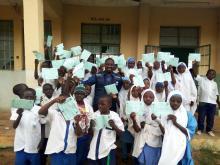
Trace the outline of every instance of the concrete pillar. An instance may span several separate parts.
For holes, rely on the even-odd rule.
[[[216,57],[215,64],[216,68],[214,68],[219,75],[220,73],[220,64],[219,66],[220,62],[219,64],[220,60],[220,8],[218,8],[217,11],[217,22],[216,20],[217,24],[216,22],[217,26],[217,38],[216,42],[217,40],[216,49],[217,49],[216,52]]]
[[[150,24],[149,26],[150,18],[150,9],[149,5],[145,4],[141,4],[139,8],[139,23],[138,32],[137,53],[137,58],[140,59],[141,59],[141,56],[140,55],[144,53],[145,48],[146,47],[144,46],[148,44],[149,32],[149,28]]]
[[[24,26],[24,37],[25,57],[25,61],[26,77],[26,81],[28,85],[33,86],[37,83],[34,79],[34,60],[35,58],[32,52],[34,50],[40,51],[40,52],[44,53],[43,45],[44,41],[44,17],[43,12],[44,14],[43,7],[43,0],[23,0],[23,6]]]

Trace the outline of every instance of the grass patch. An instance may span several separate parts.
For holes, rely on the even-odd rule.
[[[219,152],[215,152],[209,147],[205,147],[207,148],[202,148],[198,151],[195,152],[194,157],[195,163],[199,165],[216,165],[220,164],[220,154]]]

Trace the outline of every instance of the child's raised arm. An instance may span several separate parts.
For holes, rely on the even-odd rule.
[[[64,96],[60,96],[52,100],[48,103],[42,106],[39,111],[38,113],[41,115],[42,115],[46,116],[48,113],[48,109],[55,103],[60,103],[65,101],[66,97]]]
[[[39,63],[38,59],[35,59],[35,63],[34,76],[36,80],[39,78],[38,73],[38,67]]]
[[[23,109],[18,109],[16,113],[18,114],[18,115],[17,119],[13,122],[13,127],[15,130],[18,126],[22,117]]]

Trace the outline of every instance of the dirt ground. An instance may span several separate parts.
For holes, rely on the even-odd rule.
[[[12,127],[12,124],[9,119],[10,117],[10,112],[6,111],[1,111],[0,114],[0,165],[13,165],[14,163],[14,161],[15,155],[13,151],[13,147],[14,131]],[[215,153],[210,155],[210,153],[205,151],[195,151],[193,152],[193,156],[196,165],[220,165],[220,153]],[[119,165],[130,165],[132,164],[131,161],[127,162],[128,163],[123,163],[120,158],[119,152],[117,152],[117,161]],[[209,161],[215,158],[218,159],[214,164]],[[220,123],[219,120],[216,124],[218,129],[220,127]],[[200,162],[202,161],[205,163],[206,161],[210,163],[207,164],[204,164]],[[200,158],[208,158],[204,160]]]

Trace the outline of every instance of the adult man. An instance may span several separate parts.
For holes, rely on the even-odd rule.
[[[107,58],[105,62],[105,69],[104,71],[92,76],[87,80],[82,83],[89,85],[94,85],[95,83],[95,92],[94,96],[93,105],[94,111],[98,110],[98,101],[100,97],[107,94],[105,90],[104,86],[112,84],[115,84],[119,92],[120,88],[121,90],[122,84],[122,79],[118,75],[113,72],[115,65],[114,60],[111,58]],[[111,110],[116,111],[116,106],[117,98],[113,97]]]

